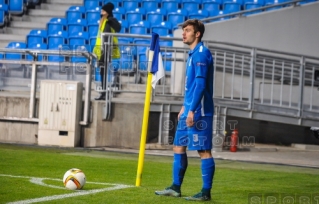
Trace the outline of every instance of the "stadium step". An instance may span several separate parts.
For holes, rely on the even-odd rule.
[[[40,7],[42,9],[48,10],[63,11],[65,12],[70,6],[69,4],[54,4],[42,3]]]
[[[40,18],[45,17],[64,17],[65,15],[65,11],[59,10],[54,10],[50,9],[52,10],[40,9],[30,9],[28,13],[29,16],[36,16]]]
[[[13,34],[20,35],[24,35],[26,36],[30,31],[30,29],[28,28],[15,28],[9,27],[7,28],[6,29],[6,34]]]
[[[10,27],[15,28],[24,28],[28,29],[27,28],[31,30],[32,29],[44,29],[46,28],[46,24],[44,23],[39,22],[35,22],[19,21],[13,21],[10,23]]]
[[[46,0],[46,3],[53,4],[61,4],[76,5],[83,5],[83,0],[67,0],[69,1],[61,0]]]
[[[3,41],[23,41],[24,43],[25,39],[25,36],[23,35],[7,34],[1,34],[0,36],[0,40]]]

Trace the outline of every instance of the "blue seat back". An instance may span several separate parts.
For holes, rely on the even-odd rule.
[[[23,42],[10,42],[6,47],[6,48],[11,49],[26,49],[26,44]],[[22,53],[16,53],[6,52],[5,55],[5,59],[10,60],[22,60]]]
[[[85,32],[87,28],[87,23],[86,19],[79,19],[72,21],[68,23],[68,31],[69,35],[70,35],[74,34],[72,33]]]
[[[28,44],[28,49],[37,50],[46,50],[47,48],[47,44],[41,43],[38,43],[34,44]],[[27,54],[27,55],[26,59],[30,61],[34,60],[33,59],[33,56],[31,54]],[[43,54],[39,54],[38,57],[38,61],[43,61]]]
[[[137,9],[135,8],[139,8],[139,1],[137,0],[124,0],[123,3],[123,9],[124,7],[126,11],[131,11]]]
[[[23,10],[24,4],[22,0],[10,0],[8,7],[8,11],[11,13],[18,14],[22,14],[23,12]]]

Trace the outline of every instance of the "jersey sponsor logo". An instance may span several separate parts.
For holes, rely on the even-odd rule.
[[[206,63],[198,62],[195,64],[198,66],[206,66]]]

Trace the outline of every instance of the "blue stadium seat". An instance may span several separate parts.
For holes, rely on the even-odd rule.
[[[138,0],[124,0],[123,3],[123,9],[124,7],[126,11],[135,11],[135,9],[140,7],[139,4],[140,1]]]
[[[301,5],[314,2],[318,1],[316,0],[305,0],[300,2],[299,1],[299,5]]]
[[[28,44],[28,47],[26,48],[33,50],[46,50],[47,48],[47,44],[42,43],[38,43],[36,44]],[[29,53],[26,57],[26,59],[31,61],[33,60],[33,56],[30,54]],[[37,61],[38,60],[39,61],[43,61],[43,54],[39,54],[38,57]]]
[[[241,5],[236,3],[225,3],[224,6],[224,14],[228,14],[240,11],[241,9]]]
[[[120,69],[123,71],[133,71],[134,65],[134,58],[133,54],[128,51],[122,51],[121,54],[121,58],[119,59],[120,63]]]
[[[47,27],[48,35],[58,33],[56,32],[62,31],[66,31],[67,29],[67,20],[64,18],[53,18],[47,23]]]
[[[90,24],[90,23],[99,21],[101,17],[100,16],[100,8],[96,8],[98,9],[86,11],[86,19],[88,24]]]
[[[23,42],[10,42],[6,47],[6,48],[11,49],[26,49],[26,44]],[[22,60],[22,53],[16,53],[6,52],[5,55],[5,59],[10,60]]]
[[[142,8],[143,8],[147,11],[155,11],[155,10],[160,8],[159,6],[161,1],[159,0],[143,0],[142,3]]]
[[[113,15],[117,20],[121,20],[125,19],[125,16],[126,12],[125,8],[118,7],[113,10]]]
[[[172,62],[169,60],[167,59],[172,58],[172,53],[168,52],[161,52],[163,61],[163,64],[165,71],[170,72],[171,70],[171,66]]]
[[[119,22],[121,25],[121,29],[120,33],[128,33],[129,31],[129,25],[128,21],[124,20],[119,20]]]
[[[177,11],[180,7],[179,6],[180,1],[178,0],[162,0],[162,6],[161,8],[166,10],[168,12],[166,13],[172,12],[176,12],[176,9]]]
[[[188,15],[188,12],[186,10],[182,9],[178,9],[176,12],[172,12],[168,13],[167,17],[167,21],[172,23],[173,26],[174,24],[174,29],[176,28],[178,24],[183,23],[186,19]]]
[[[88,32],[90,37],[96,37],[98,33],[99,25],[99,20],[95,22],[96,23],[92,22],[88,23]]]
[[[64,56],[61,54],[51,54],[53,55],[48,55],[48,59],[46,59],[50,62],[65,62],[65,56]],[[59,51],[59,53],[67,52],[71,52],[71,51],[69,47],[70,46],[64,45],[65,46],[60,45],[59,46],[48,48],[48,50],[57,51]]]
[[[90,43],[88,42],[89,38],[89,34],[86,32],[79,32],[77,33],[71,33],[73,34],[69,35],[68,40],[71,50],[72,49],[74,48],[74,46],[80,46],[78,45],[84,46]]]
[[[256,8],[260,8],[263,6],[259,4],[246,4],[245,6],[246,10],[254,9]],[[244,15],[246,16],[254,14],[260,13],[263,11],[261,10],[257,11],[256,11],[245,13]]]
[[[154,32],[159,34],[159,36],[165,36],[169,35],[172,29],[172,24],[169,22],[160,22],[162,23],[152,26],[151,27],[151,32]]]
[[[20,15],[25,14],[23,13],[27,10],[26,9],[24,2],[21,0],[10,0],[8,5],[8,9],[9,13],[16,15]]]
[[[150,27],[150,23],[147,21],[140,21],[140,22],[135,24],[131,24],[129,27],[130,34],[138,34],[145,35],[149,33],[148,31]]]
[[[139,56],[138,59],[138,70],[143,72],[147,71],[148,65],[148,59],[146,53],[141,53],[137,56]]]
[[[105,4],[109,3],[107,2],[112,2],[113,3],[115,7],[122,7],[123,5],[122,0],[115,0],[109,1],[111,0],[105,0],[103,5],[102,6]]]
[[[214,16],[218,15],[218,13],[222,4],[222,2],[214,1],[205,1],[207,2],[203,2],[202,6],[202,10],[205,10],[209,12],[210,14],[210,16]]]
[[[146,19],[150,22],[152,22],[152,24],[159,24],[163,21],[165,21],[164,17],[167,15],[165,14],[167,14],[165,9],[161,8],[162,9],[157,9],[154,11],[147,12],[146,17]]]
[[[134,52],[134,55],[138,56],[140,54],[146,54],[147,48],[150,47],[151,41],[152,40],[146,39],[135,39],[133,43],[136,45],[136,52]]]
[[[191,12],[190,11],[188,18],[191,19],[201,19],[209,17],[209,12],[205,10],[195,10]]]
[[[90,51],[92,52],[94,48],[96,41],[96,37],[90,37],[89,39]]]
[[[87,28],[87,23],[86,19],[79,19],[75,20],[75,19],[72,21],[68,22],[68,31],[69,35],[72,35],[73,33],[86,32]]]
[[[279,4],[281,3],[288,2],[291,0],[265,0],[265,4],[266,6]],[[267,11],[279,9],[285,7],[283,6],[278,6],[274,7],[265,9]]]
[[[1,28],[7,25],[8,21],[8,18],[6,14],[7,10],[7,6],[5,5],[0,5],[0,28]]]
[[[127,20],[129,24],[135,24],[143,20],[145,14],[145,10],[142,8],[136,8],[133,12],[133,10],[127,12],[126,15],[126,20]]]
[[[182,1],[182,8],[188,11],[188,12],[192,12],[192,11],[200,9],[200,5],[202,4],[194,0],[190,1]]]
[[[265,5],[265,0],[244,0],[244,5],[247,10],[246,5],[251,4],[263,6]]]
[[[95,9],[100,7],[101,6],[99,1],[97,0],[84,0],[84,6],[86,10],[86,11],[91,10],[95,10]]]
[[[70,61],[73,63],[87,63],[88,59],[85,57],[80,54],[82,53],[76,54],[76,52],[88,52],[90,51],[89,46],[85,45],[80,45],[74,44],[76,45],[71,46],[71,49],[73,53],[75,53],[76,56],[74,56],[74,55],[70,57]],[[75,67],[80,69],[80,65],[79,67]]]
[[[85,18],[85,14],[86,10],[84,6],[71,6],[66,12],[66,19],[69,21],[71,21],[75,19],[80,19]]]
[[[67,44],[68,44],[68,33],[65,31],[59,31],[58,33],[54,34],[49,34],[48,37],[48,49],[56,49],[60,47],[58,46],[63,46]]]
[[[31,30],[29,34],[27,36],[27,43],[29,48],[29,45],[36,44],[41,44],[45,43],[46,45],[47,41],[47,31],[45,30]]]

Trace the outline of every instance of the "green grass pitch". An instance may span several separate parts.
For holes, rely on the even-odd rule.
[[[34,203],[99,204],[112,203],[119,204],[138,204],[161,203],[166,204],[189,203],[182,198],[163,197],[154,195],[154,190],[160,190],[171,184],[172,157],[146,155],[145,160],[141,187],[135,187],[138,154],[130,154],[100,151],[78,148],[50,148],[22,145],[0,144],[0,203]],[[297,201],[300,196],[308,196],[314,203],[317,195],[319,200],[319,184],[318,179],[319,173],[318,169],[264,164],[260,164],[221,160],[216,160],[216,170],[212,193],[212,201],[207,203],[226,204],[235,204],[254,203],[249,200],[252,195],[258,195],[266,203],[266,199],[271,198],[283,199],[285,195],[292,196]],[[199,158],[190,158],[188,167],[182,188],[182,196],[189,196],[198,192],[202,186]],[[79,168],[85,173],[87,182],[82,190],[74,191],[65,189],[62,182],[63,175],[69,168]]]

